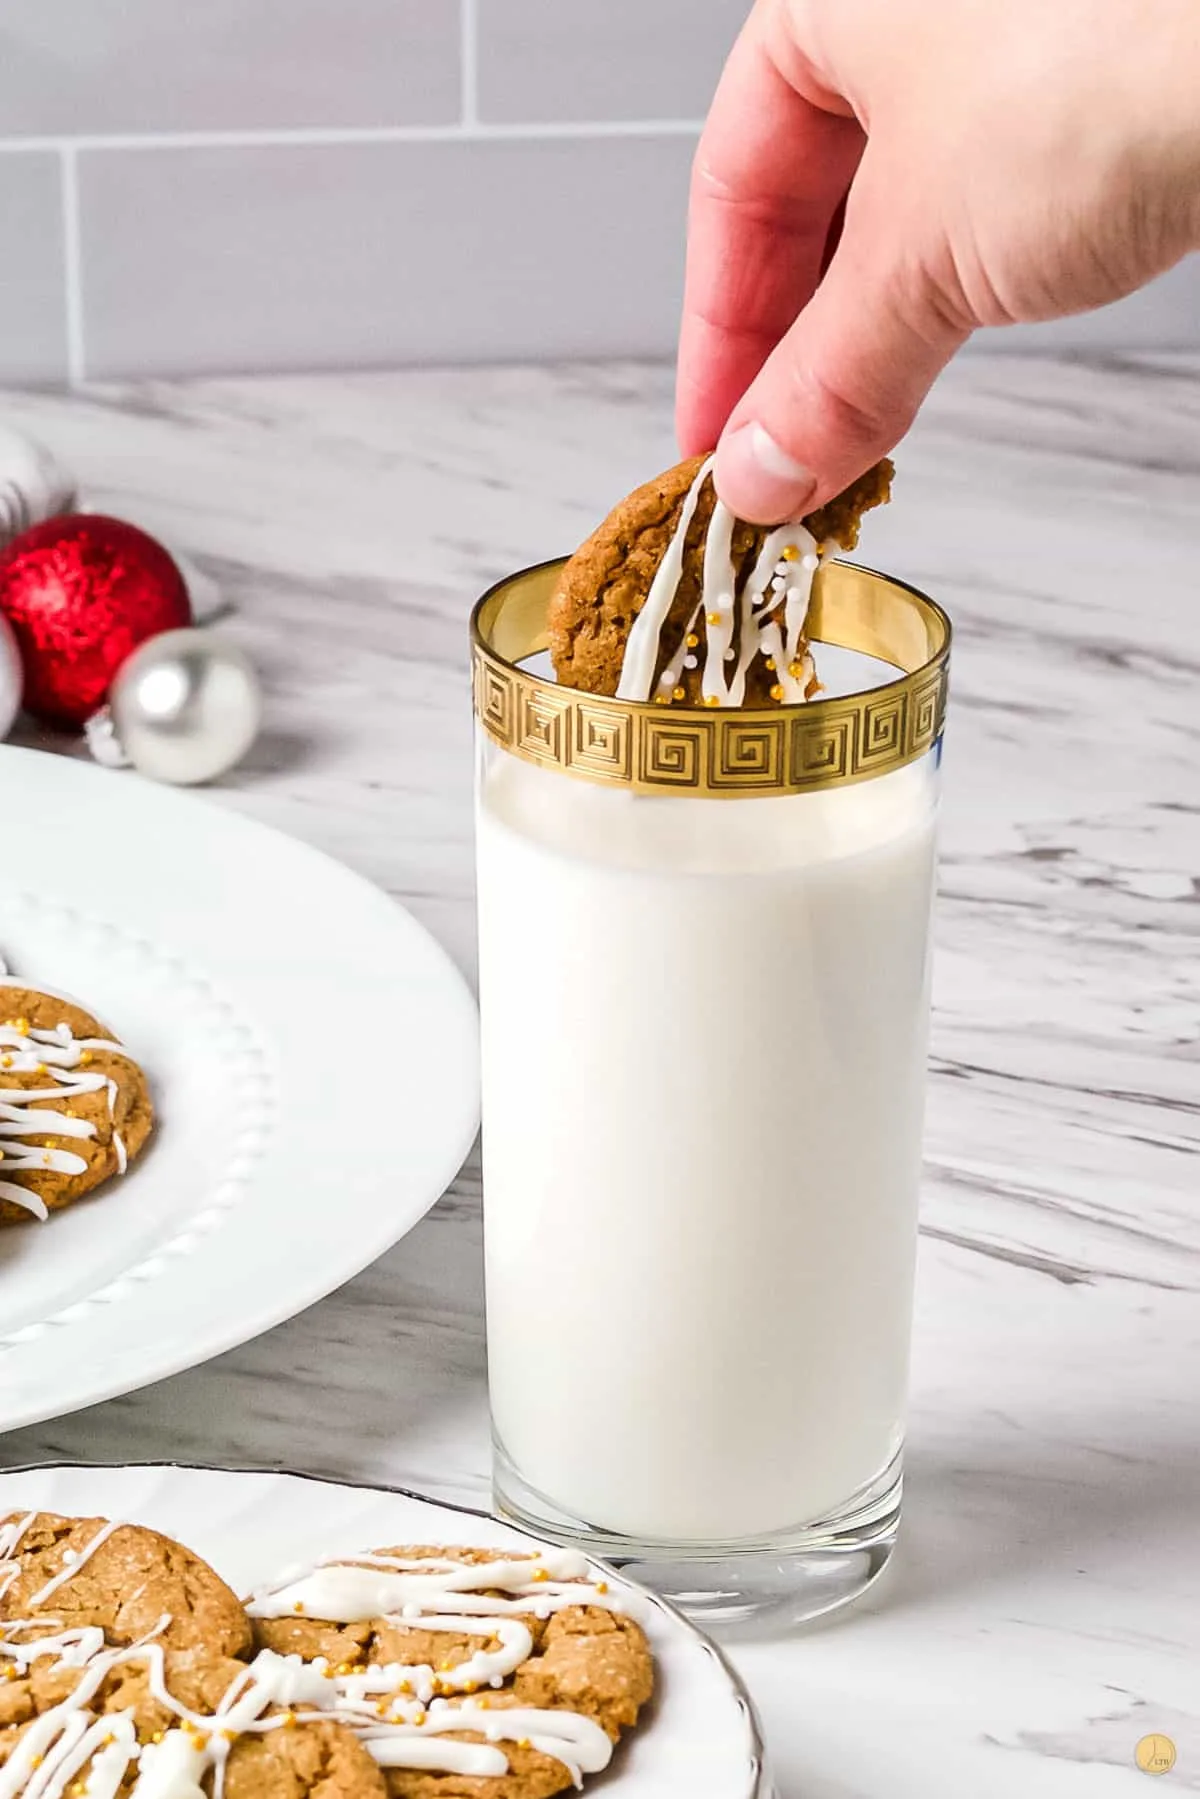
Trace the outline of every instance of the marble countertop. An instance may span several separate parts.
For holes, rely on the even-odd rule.
[[[1016,360],[977,356],[950,372],[901,455],[895,506],[869,525],[866,556],[945,600],[958,628],[948,748],[928,1157],[917,1315],[906,1528],[889,1576],[851,1615],[787,1640],[748,1640],[733,1651],[762,1709],[784,1799],[1075,1799],[1141,1792],[1133,1749],[1152,1730],[1173,1738],[1179,1758],[1163,1789],[1200,1792],[1200,618],[1200,359]],[[411,907],[469,971],[473,955],[466,616],[471,599],[498,574],[575,545],[611,500],[672,458],[668,371],[620,366],[137,384],[4,399],[7,421],[40,434],[81,474],[90,500],[158,532],[215,577],[270,687],[268,731],[217,799],[332,851]],[[215,1362],[140,1393],[3,1439],[0,1460],[162,1458],[301,1467],[479,1503],[488,1492],[478,1173],[472,1161],[425,1224],[366,1274],[300,1318]]]

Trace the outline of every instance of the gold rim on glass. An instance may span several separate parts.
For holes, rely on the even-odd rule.
[[[471,620],[474,706],[480,726],[499,747],[524,760],[586,781],[640,792],[712,797],[748,797],[813,791],[872,779],[919,759],[941,739],[946,707],[951,627],[946,614],[928,597],[899,580],[851,563],[832,561],[817,574],[808,624],[812,640],[868,654],[902,671],[894,681],[855,695],[766,708],[662,707],[587,694],[533,674],[521,665],[548,647],[548,609],[564,558],[519,571],[492,587],[476,605]]]

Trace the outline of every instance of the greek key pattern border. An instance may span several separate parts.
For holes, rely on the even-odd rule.
[[[493,657],[477,641],[473,649],[474,707],[481,726],[497,745],[522,759],[591,782],[649,792],[734,797],[813,791],[868,779],[914,761],[931,749],[943,731],[948,689],[948,656],[876,690],[850,697],[763,710],[720,710],[632,705],[586,694],[533,677]]]

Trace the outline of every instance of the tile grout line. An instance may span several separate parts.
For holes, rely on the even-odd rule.
[[[85,380],[86,368],[82,292],[80,218],[77,155],[74,146],[64,144],[60,149],[60,159],[67,372],[69,382],[74,386]]]
[[[512,124],[453,123],[444,125],[346,128],[307,127],[229,131],[208,131],[59,136],[0,137],[0,155],[45,152],[59,153],[227,148],[258,148],[384,144],[483,143],[503,141],[532,142],[695,136],[703,126],[700,119],[638,119],[634,120],[553,121]]]
[[[460,0],[460,29],[461,89],[462,125],[468,129],[478,124],[478,0]]]

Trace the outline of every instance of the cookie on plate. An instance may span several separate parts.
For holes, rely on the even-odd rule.
[[[37,1635],[10,1624],[0,1627],[0,1769],[0,1787],[16,1795],[132,1794],[143,1777],[156,1794],[215,1793],[218,1783],[227,1799],[386,1799],[386,1787],[373,1758],[348,1729],[322,1717],[299,1716],[287,1699],[306,1697],[297,1687],[297,1671],[268,1656],[251,1665],[195,1650],[164,1650],[158,1637],[122,1648],[104,1647],[85,1629]],[[37,1784],[41,1770],[55,1769],[51,1786]]]
[[[802,702],[819,691],[804,629],[813,578],[824,556],[856,547],[862,514],[889,499],[893,465],[885,458],[822,509],[774,530],[737,520],[716,500],[711,458],[692,458],[675,466],[625,498],[564,566],[548,618],[550,651],[558,683],[600,695],[664,704],[755,705]]]
[[[390,1799],[545,1799],[606,1768],[619,1737],[635,1726],[654,1689],[653,1662],[645,1634],[604,1580],[593,1578],[583,1557],[564,1551],[529,1553],[441,1547],[399,1547],[326,1562],[253,1596],[247,1604],[258,1644],[327,1672],[339,1692],[335,1716],[351,1725],[382,1767]]]
[[[52,1622],[54,1629],[98,1629],[107,1645],[126,1646],[150,1637],[168,1649],[198,1651],[215,1658],[242,1657],[252,1648],[250,1623],[238,1599],[206,1562],[179,1543],[148,1528],[97,1518],[69,1518],[50,1513],[11,1514],[0,1522],[0,1632],[21,1621],[38,1630]]]
[[[146,1145],[155,1120],[144,1072],[98,1020],[78,1005],[8,979],[0,981],[0,1224],[17,1223],[64,1208],[127,1167]]]

